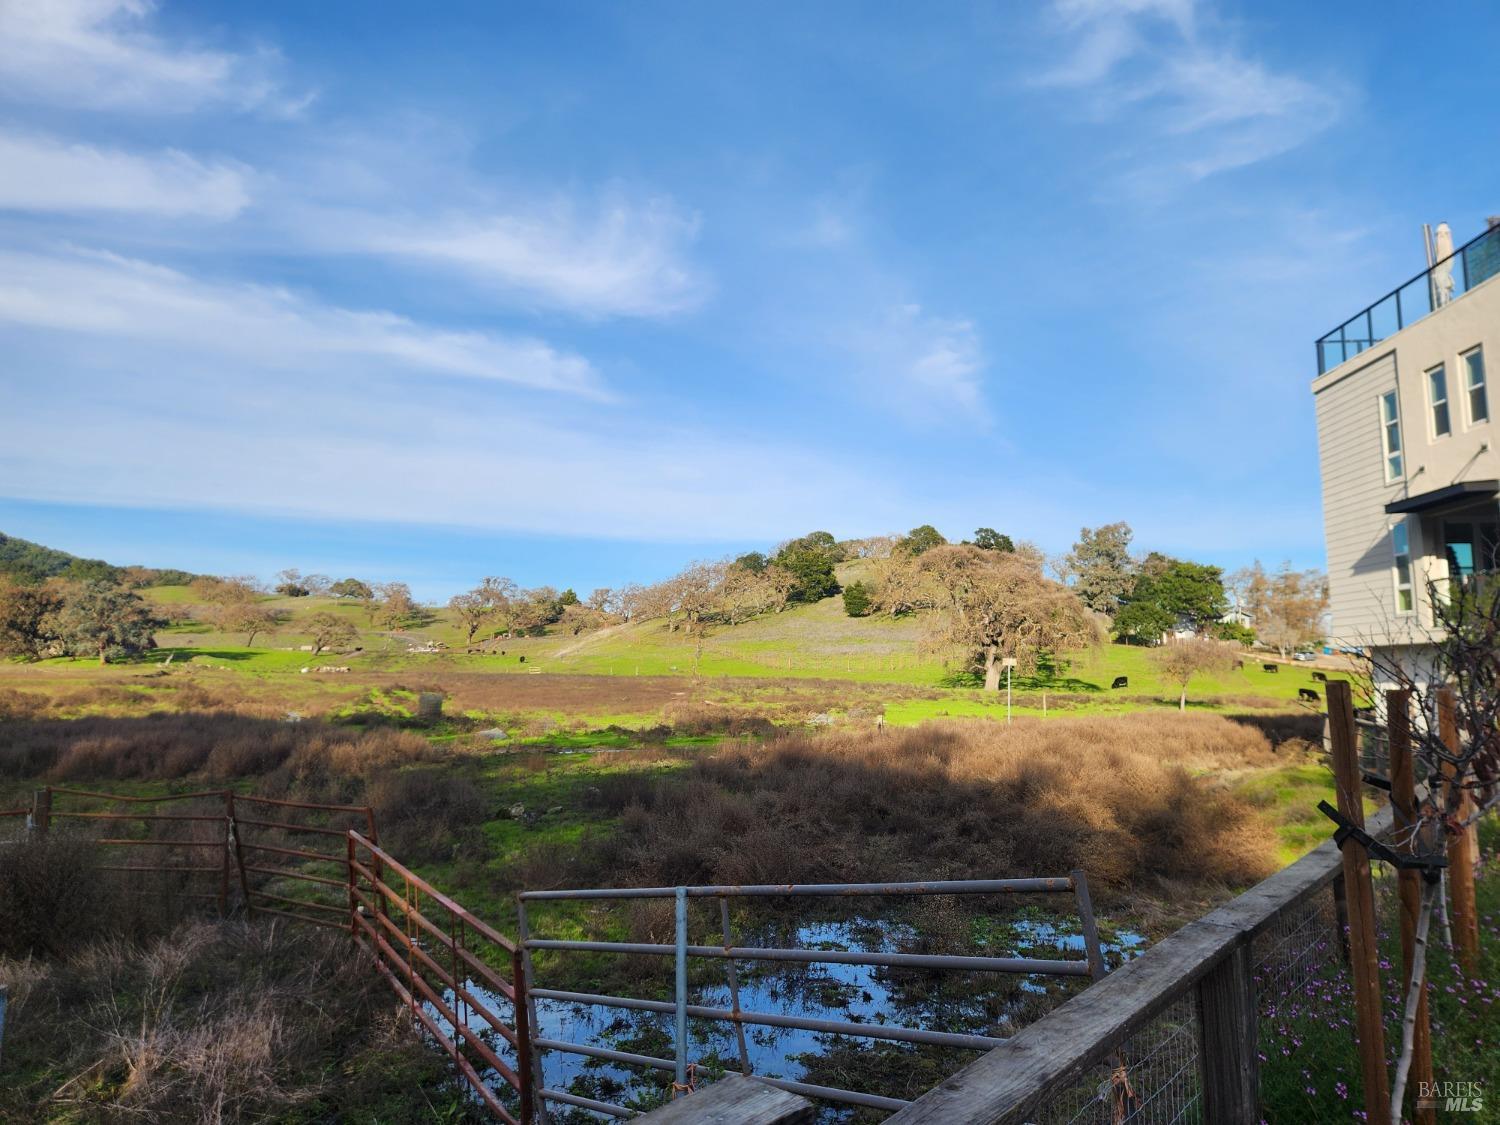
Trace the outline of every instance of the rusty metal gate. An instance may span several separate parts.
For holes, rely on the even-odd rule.
[[[491,1112],[511,1125],[533,1120],[533,1099],[529,1081],[531,1044],[519,946],[422,879],[361,834],[352,830],[346,834],[350,930],[418,1023],[445,1048],[458,1070]],[[509,981],[486,960],[484,954],[508,963],[511,975]],[[489,998],[501,996],[512,1011],[508,1022]],[[494,1075],[511,1095],[505,1099],[496,1094],[487,1075]],[[483,1024],[476,1032],[474,1016]],[[514,1065],[501,1055],[511,1053]]]

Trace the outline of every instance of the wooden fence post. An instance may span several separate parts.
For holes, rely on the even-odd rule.
[[[1347,839],[1341,846],[1344,889],[1349,922],[1349,943],[1356,1012],[1355,1027],[1359,1051],[1366,1117],[1368,1122],[1389,1122],[1389,1076],[1386,1068],[1381,985],[1369,856],[1357,840]],[[1350,685],[1347,681],[1329,681],[1326,690],[1331,746],[1339,812],[1349,821],[1363,828],[1364,820],[1361,767]]]
[[[33,830],[42,834],[46,834],[50,827],[52,793],[50,787],[34,790],[33,798],[32,819]]]
[[[1394,844],[1398,851],[1413,855],[1418,851],[1414,764],[1411,749],[1411,692],[1405,688],[1386,692],[1394,827]],[[1406,996],[1415,947],[1415,936],[1423,897],[1421,872],[1402,868],[1398,873],[1402,959],[1402,996]],[[1420,1091],[1425,1085],[1430,1088],[1433,1078],[1429,1016],[1424,979],[1417,1007],[1409,1088]],[[1412,1117],[1422,1125],[1436,1125],[1435,1109],[1416,1109]]]
[[[1451,893],[1453,927],[1459,960],[1466,974],[1471,978],[1479,972],[1479,934],[1474,872],[1477,857],[1476,826],[1472,825],[1457,835],[1446,834],[1449,863],[1448,884]],[[1438,694],[1439,735],[1448,750],[1456,756],[1462,751],[1457,721],[1456,696],[1451,688],[1443,688]],[[1466,793],[1459,798],[1456,810],[1461,817],[1472,813],[1472,803]],[[1456,766],[1445,763],[1444,774],[1451,785],[1457,785]]]
[[[1252,979],[1253,968],[1249,943],[1241,943],[1197,984],[1204,1120],[1219,1125],[1255,1125],[1260,1121],[1257,1011]]]

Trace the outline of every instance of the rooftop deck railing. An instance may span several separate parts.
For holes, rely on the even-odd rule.
[[[1395,289],[1318,340],[1316,344],[1319,375],[1324,373],[1451,302],[1500,272],[1500,226],[1492,227],[1458,248],[1455,252]]]

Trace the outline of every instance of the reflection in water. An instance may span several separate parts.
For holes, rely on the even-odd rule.
[[[1007,1036],[1088,984],[1086,978],[901,970],[865,965],[738,962],[740,1008],[752,1012]],[[605,1008],[547,999],[537,999],[537,1037],[672,1059],[674,1017],[669,1014]],[[647,1106],[660,1097],[671,1071],[651,1071],[558,1051],[542,1053],[546,1086],[622,1104]],[[830,950],[913,951],[919,936],[911,925],[863,919],[809,923],[758,933],[753,943]],[[1004,921],[980,919],[972,952],[983,955],[1083,959],[1085,942],[1075,923],[1025,918]],[[809,1064],[845,1038],[811,1031],[746,1025],[746,1051],[752,1072],[770,1077],[810,1081]],[[689,1020],[690,1059],[711,1070],[739,1070],[738,1040],[730,1023]],[[1118,929],[1102,936],[1105,958],[1113,966],[1139,953],[1146,943],[1140,934]],[[691,1004],[730,1009],[727,978],[722,983],[696,983],[691,989]],[[469,992],[509,1022],[509,1003],[469,981]],[[491,1033],[486,1041],[507,1062],[515,1066],[515,1050]],[[477,1035],[487,1031],[483,1017],[471,1014],[467,1022]],[[697,958],[690,963],[699,982],[712,968]],[[830,1107],[821,1119],[837,1120],[840,1114]],[[663,958],[664,979],[670,979],[670,959]],[[584,981],[566,987],[595,991]],[[448,1024],[434,1010],[431,1015],[448,1031]]]

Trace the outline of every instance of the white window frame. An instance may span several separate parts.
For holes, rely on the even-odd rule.
[[[1392,483],[1403,479],[1405,462],[1399,398],[1395,389],[1380,395],[1378,403],[1384,470],[1384,477],[1387,483]],[[1387,403],[1395,415],[1387,419]],[[1394,432],[1395,448],[1392,450],[1392,436]]]
[[[1436,440],[1453,435],[1453,413],[1450,392],[1446,375],[1446,365],[1441,363],[1425,371],[1426,390],[1429,410],[1428,415],[1430,440]],[[1442,398],[1437,397],[1434,385],[1434,376],[1442,381]],[[1446,428],[1440,431],[1438,427],[1438,413],[1441,408],[1446,422]]]
[[[1463,394],[1465,419],[1468,426],[1488,423],[1493,415],[1493,407],[1490,400],[1487,367],[1482,346],[1477,346],[1459,354],[1462,371],[1461,381]],[[1485,402],[1485,415],[1481,418],[1474,418],[1473,401],[1475,388],[1479,390]],[[1480,381],[1476,385],[1471,382],[1472,372],[1470,357],[1478,356]]]
[[[1392,524],[1390,528],[1390,539],[1393,556],[1392,575],[1395,609],[1397,616],[1410,616],[1416,613],[1416,598],[1409,530],[1405,519]],[[1403,581],[1403,564],[1406,576]],[[1403,594],[1405,603],[1403,607]]]

